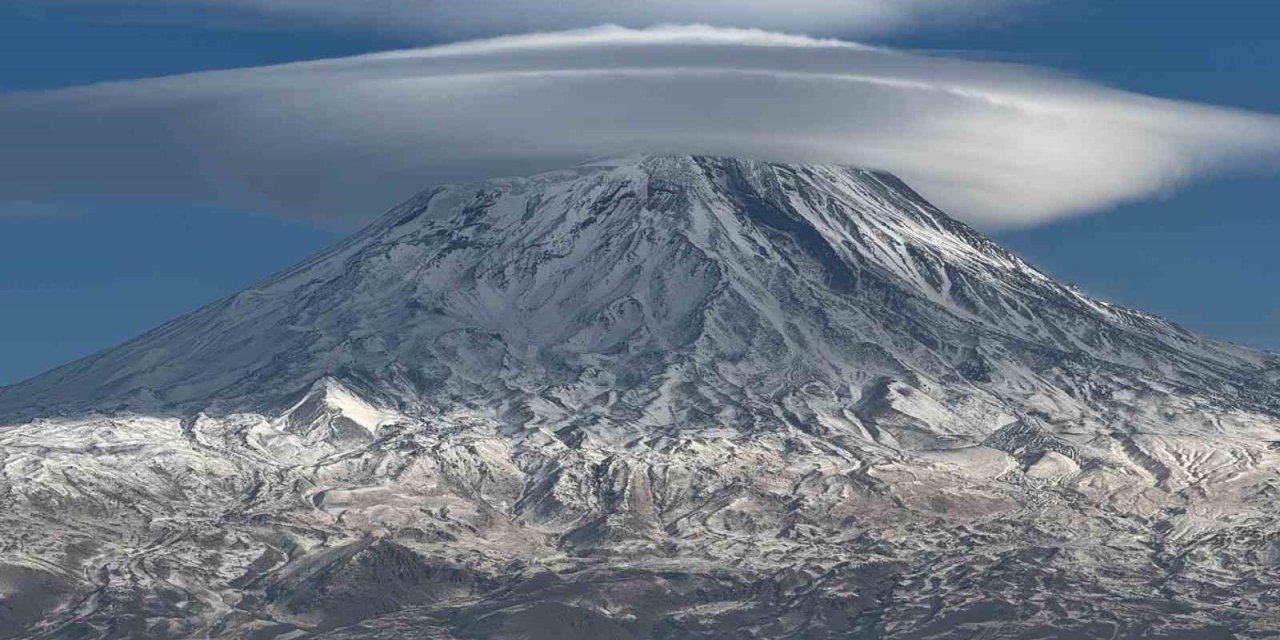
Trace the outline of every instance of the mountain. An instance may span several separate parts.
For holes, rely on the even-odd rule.
[[[644,156],[591,163],[538,176],[431,188],[349,239],[281,274],[115,348],[0,390],[0,527],[0,638],[1175,638],[1264,638],[1280,634],[1280,386],[1280,357],[1198,337],[1165,320],[1103,302],[1056,282],[979,233],[943,214],[891,174],[840,166],[775,164],[725,158]]]

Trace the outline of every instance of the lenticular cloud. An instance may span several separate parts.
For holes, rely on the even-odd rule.
[[[948,211],[986,227],[1028,225],[1142,198],[1202,175],[1273,157],[1280,151],[1280,118],[1135,95],[1012,65],[943,58],[769,32],[691,26],[633,30],[615,27],[511,37],[349,58],[0,96],[0,200],[32,202],[113,196],[169,196],[244,209],[265,210],[345,226],[434,183],[524,173],[598,156],[643,152],[733,155],[790,161],[846,163],[893,170]]]
[[[150,4],[172,9],[175,1],[201,5],[208,9],[341,24],[402,33],[446,35],[450,37],[565,29],[607,23],[617,23],[635,27],[677,23],[710,23],[730,27],[771,29],[809,33],[866,35],[926,27],[933,24],[984,23],[1010,20],[1039,4],[1040,0],[585,0],[472,0],[449,2],[435,0],[123,0],[81,0],[77,1],[123,4],[136,11]]]

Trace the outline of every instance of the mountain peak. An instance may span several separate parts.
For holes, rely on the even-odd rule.
[[[18,533],[0,558],[0,629],[23,637],[448,638],[950,637],[956,631],[1006,637],[1217,637],[1229,630],[1273,638],[1280,492],[1280,365],[1271,356],[1202,339],[1158,318],[1104,303],[1058,283],[933,206],[889,174],[847,167],[781,164],[724,158],[646,156],[593,163],[536,176],[436,187],[418,195],[350,238],[290,269],[122,345],[0,391],[0,527]]]
[[[422,193],[343,243],[286,272],[118,347],[0,391],[0,416],[111,410],[176,414],[264,410],[321,380],[338,380],[373,403],[413,415],[471,406],[517,430],[549,425],[624,439],[643,432],[773,428],[796,422],[768,407],[792,397],[812,419],[840,425],[837,407],[873,393],[885,378],[906,382],[954,410],[913,427],[978,440],[1001,426],[981,416],[1023,415],[1027,396],[1049,398],[1080,416],[1091,412],[1062,373],[1045,378],[1043,365],[1143,369],[1163,385],[1196,385],[1217,402],[1254,403],[1259,354],[1198,339],[1162,320],[1098,302],[1057,283],[972,229],[951,219],[888,173],[833,165],[798,165],[715,157],[635,155],[533,176],[440,187]],[[805,395],[819,388],[822,402]]]

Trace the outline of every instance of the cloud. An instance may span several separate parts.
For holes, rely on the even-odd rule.
[[[343,0],[77,0],[82,4],[124,5],[136,11],[160,7],[172,18],[181,6],[255,14],[265,17],[349,25],[399,33],[459,37],[586,27],[606,23],[643,27],[677,23],[707,23],[730,27],[767,29],[816,34],[865,36],[942,24],[989,24],[1010,20],[1046,0],[767,0]]]
[[[744,30],[686,26],[636,30],[613,27],[511,37],[358,57],[92,86],[50,92],[0,95],[0,202],[49,202],[120,197],[167,197],[246,210],[275,212],[338,226],[352,226],[428,185],[553,168],[590,157],[645,152],[723,154],[789,161],[834,162],[889,169],[954,214],[988,228],[1034,224],[1157,194],[1193,178],[1275,158],[1280,149],[1280,119],[1272,116],[1140,96],[1014,65],[932,57],[835,41]]]

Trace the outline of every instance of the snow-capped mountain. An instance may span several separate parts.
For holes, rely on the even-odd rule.
[[[891,174],[860,169],[698,157],[638,157],[597,162],[538,176],[432,188],[308,262],[120,346],[0,391],[0,569],[0,637],[844,638],[1265,637],[1280,633],[1280,523],[1280,358],[1201,338],[1159,318],[1102,302],[1062,285],[932,206]]]

